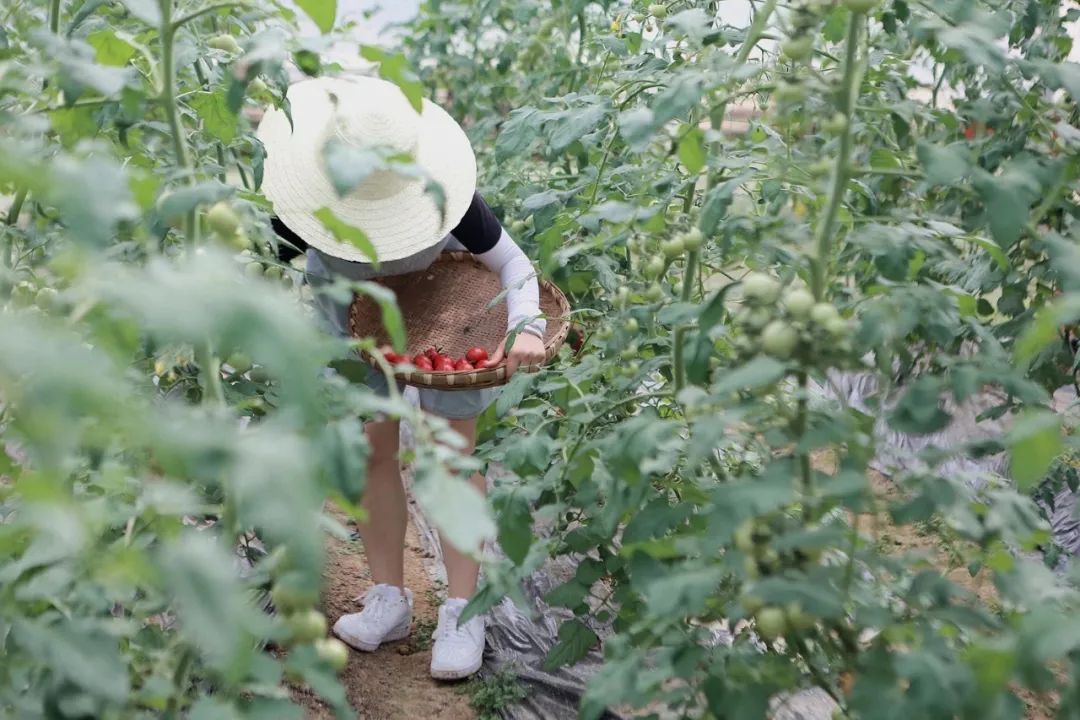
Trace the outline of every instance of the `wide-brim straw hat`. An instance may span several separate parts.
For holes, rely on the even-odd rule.
[[[470,142],[461,127],[443,109],[425,99],[419,114],[396,85],[379,79],[359,76],[343,78],[315,78],[291,85],[287,93],[293,124],[282,110],[269,110],[259,124],[258,135],[266,150],[262,191],[271,202],[278,218],[309,245],[329,255],[355,262],[369,263],[371,259],[354,245],[340,242],[313,214],[323,207],[329,208],[337,218],[363,231],[372,244],[381,262],[409,257],[434,246],[458,224],[471,203],[476,185],[476,161]],[[323,150],[331,140],[352,148],[408,154],[426,177],[384,169],[375,171],[344,196],[337,193],[328,173]],[[434,193],[425,189],[430,180],[442,188],[446,203],[441,209]]]

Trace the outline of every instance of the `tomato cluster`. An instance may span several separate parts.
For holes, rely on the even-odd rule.
[[[745,304],[733,314],[736,322],[745,334],[737,340],[736,347],[742,354],[755,355],[760,351],[782,360],[790,358],[801,352],[802,357],[842,357],[850,348],[849,336],[852,329],[850,322],[842,317],[834,305],[827,302],[817,302],[809,290],[795,283],[785,289],[779,280],[765,273],[754,272],[747,275],[742,282]]]
[[[410,363],[421,370],[436,372],[465,372],[488,367],[489,354],[484,348],[474,347],[468,350],[463,357],[454,359],[433,346],[412,358],[393,352],[384,352],[384,358],[393,365],[404,365]]]

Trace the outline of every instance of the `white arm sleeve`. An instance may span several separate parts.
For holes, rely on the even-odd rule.
[[[499,275],[502,287],[507,290],[506,299],[508,314],[508,330],[516,329],[521,322],[526,321],[521,330],[542,338],[547,324],[540,316],[539,297],[539,286],[534,267],[525,254],[504,229],[497,243],[489,251],[475,255],[488,269]]]

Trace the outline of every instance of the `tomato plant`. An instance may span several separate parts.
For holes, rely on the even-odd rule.
[[[569,664],[601,645],[606,664],[592,680],[580,712],[591,719],[610,706],[668,707],[681,717],[761,717],[776,695],[816,685],[830,694],[844,717],[1016,717],[1022,712],[1019,690],[1057,691],[1062,717],[1076,711],[1076,643],[1051,644],[1077,608],[1074,584],[1025,551],[1047,543],[1050,526],[1030,496],[1072,436],[1050,407],[1050,393],[1067,382],[1074,349],[1058,343],[1058,328],[1077,318],[1076,132],[1080,66],[1067,61],[1077,10],[1059,2],[811,0],[755,2],[749,27],[731,27],[722,2],[514,2],[489,1],[475,14],[454,3],[426,3],[404,42],[426,83],[449,102],[479,148],[486,193],[545,272],[563,287],[589,333],[581,354],[547,375],[516,377],[486,428],[485,455],[513,472],[493,496],[506,562],[491,569],[471,612],[489,607],[552,555],[576,558],[579,571],[546,599],[573,612],[548,660],[552,667]],[[929,438],[947,428],[956,409],[992,390],[1000,396],[983,414],[1012,426],[979,442],[926,454],[923,471],[893,477],[894,493],[885,493],[868,479],[879,430]],[[886,552],[879,519],[901,528],[935,522],[964,540],[964,566],[994,586],[992,601],[975,596],[943,568]],[[982,487],[941,471],[943,459],[1005,454],[1013,484]],[[826,397],[831,381],[853,371],[871,376],[877,392],[858,408]],[[530,510],[555,521],[541,535],[521,531]],[[731,129],[736,108],[749,127]]]
[[[354,715],[334,674],[346,664],[345,647],[324,638],[325,620],[317,613],[326,528],[346,532],[321,514],[327,497],[355,515],[364,480],[366,449],[361,421],[378,413],[410,417],[420,433],[421,495],[439,516],[459,518],[456,543],[473,548],[492,527],[484,505],[459,489],[475,465],[439,450],[449,427],[419,415],[395,393],[383,401],[356,385],[367,367],[352,354],[358,345],[374,353],[371,342],[335,342],[316,329],[300,298],[301,272],[283,259],[260,188],[265,153],[253,134],[251,118],[266,104],[283,105],[290,60],[317,72],[320,41],[296,36],[293,11],[274,3],[127,0],[123,2],[12,0],[0,12],[0,337],[0,655],[0,714],[16,717],[297,717],[282,679],[311,686],[342,718]],[[393,337],[404,335],[393,298],[371,285],[350,289],[377,295]],[[298,2],[328,34],[333,26],[335,2]],[[374,53],[414,97],[419,86],[395,66],[401,56]],[[289,649],[287,657],[262,651],[268,644]],[[448,489],[450,500],[430,501]]]

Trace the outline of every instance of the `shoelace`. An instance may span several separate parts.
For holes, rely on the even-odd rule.
[[[445,617],[445,623],[440,625],[433,637],[438,640],[448,640],[452,642],[471,643],[472,639],[471,635],[466,631],[469,623],[461,624],[458,622],[461,612],[461,608],[454,607],[446,608]]]
[[[357,596],[354,600],[360,602],[363,606],[363,613],[369,613],[374,619],[383,617],[391,608],[394,602],[388,595],[386,586],[376,585],[361,595]]]

